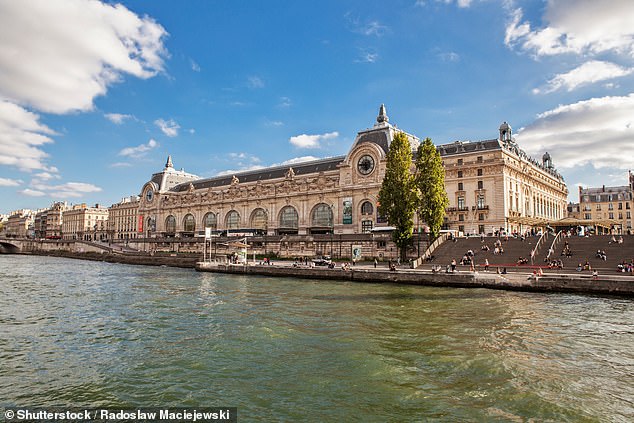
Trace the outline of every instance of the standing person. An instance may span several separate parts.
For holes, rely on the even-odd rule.
[[[455,259],[456,258],[452,259],[451,264],[451,271],[452,273],[455,272],[456,266],[457,264]]]
[[[489,267],[489,263],[488,258],[485,258],[485,263],[484,265],[485,271],[489,272],[488,271]]]
[[[375,256],[374,261],[374,268],[377,268],[378,261]]]

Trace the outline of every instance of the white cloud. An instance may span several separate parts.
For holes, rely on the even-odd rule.
[[[265,167],[261,165],[250,165],[252,166],[248,166],[238,169],[233,169],[222,171],[217,173],[216,176],[222,176],[231,175],[248,171],[255,170],[263,169]]]
[[[580,86],[620,77],[634,73],[634,68],[624,68],[612,63],[592,60],[566,73],[557,75],[548,82],[546,87],[542,89],[533,89],[534,94],[553,92],[563,88],[570,92]]]
[[[318,135],[309,135],[305,134],[294,136],[289,139],[289,142],[295,146],[301,148],[320,148],[320,142],[326,140],[335,138],[339,136],[339,133],[337,131]]]
[[[34,175],[34,177],[40,180],[47,181],[45,180],[57,179],[61,179],[60,175],[48,172],[42,172]]]
[[[97,1],[79,0],[23,0],[0,2],[0,37],[3,47],[0,51],[0,94],[14,103],[31,106],[38,110],[53,113],[92,110],[94,97],[106,94],[108,86],[120,80],[123,74],[130,74],[140,78],[149,78],[163,69],[163,58],[167,55],[162,40],[167,34],[164,28],[148,17],[141,18],[120,4],[111,5]]]
[[[195,72],[200,72],[201,70],[201,69],[198,63],[197,64],[194,60],[190,59],[191,69]]]
[[[292,106],[292,102],[290,98],[288,97],[280,97],[278,105],[279,108],[288,108]]]
[[[89,193],[102,192],[101,188],[89,183],[73,182],[57,185],[49,185],[32,181],[31,186],[36,190],[26,189],[21,192],[26,195],[39,196],[47,195],[59,198],[66,198],[70,197],[79,198]],[[31,192],[28,195],[25,191]]]
[[[172,119],[166,120],[162,119],[158,119],[153,123],[159,127],[164,134],[170,137],[174,137],[178,135],[178,131],[181,126]]]
[[[454,52],[443,52],[438,55],[441,60],[447,62],[458,62],[460,59],[460,55]]]
[[[142,144],[136,147],[129,147],[122,149],[119,153],[120,156],[126,156],[136,158],[144,156],[148,152],[158,146],[158,143],[154,139],[150,139],[147,144]]]
[[[282,162],[280,165],[289,165],[301,163],[310,161],[319,160],[319,158],[314,156],[303,156],[290,159]]]
[[[466,8],[470,6],[473,1],[474,0],[455,0],[456,4],[461,8]],[[426,5],[427,1],[423,0],[416,0],[415,5],[416,6],[422,7]],[[434,0],[437,2],[441,2],[446,4],[450,4],[454,2],[454,0]]]
[[[560,0],[547,2],[543,18],[544,27],[532,30],[530,22],[521,22],[523,13],[519,8],[513,12],[511,21],[506,29],[505,43],[510,47],[518,47],[523,50],[532,52],[537,56],[546,56],[566,53],[583,54],[596,54],[608,52],[624,53],[634,57],[634,3],[630,0],[613,0],[606,2],[591,0]]]
[[[596,98],[558,107],[552,110],[539,114],[534,122],[519,131],[517,138],[521,146],[530,154],[539,157],[546,151],[550,153],[556,166],[566,168],[589,164],[596,168],[606,168],[629,169],[632,165],[632,150],[634,146],[634,93],[627,96]]]
[[[14,166],[23,171],[40,170],[48,170],[45,161],[48,156],[41,148],[42,145],[54,142],[48,135],[55,135],[54,131],[39,122],[39,116],[19,106],[9,102],[0,100],[0,165]]]
[[[281,121],[272,121],[268,120],[265,122],[265,126],[270,127],[280,127],[284,125],[285,124]]]
[[[111,113],[107,113],[103,115],[106,118],[116,125],[120,125],[124,123],[125,120],[132,119],[133,117],[132,115],[128,114]]]
[[[354,16],[349,12],[345,14],[345,15],[350,31],[367,36],[373,36],[380,37],[384,35],[387,31],[387,27],[376,20],[366,21],[362,22],[358,16]]]
[[[360,56],[355,61],[355,62],[360,63],[375,63],[379,58],[379,54],[374,52],[371,52],[366,50],[362,50],[361,52],[360,50]]]
[[[109,86],[121,79],[125,73],[141,78],[148,78],[163,70],[163,61],[167,54],[162,41],[167,34],[163,28],[149,17],[139,17],[121,4],[112,5],[93,0],[23,0],[18,1],[0,1],[0,39],[2,43],[0,50],[0,165],[14,166],[23,171],[40,170],[56,173],[56,168],[46,166],[47,154],[42,150],[41,145],[54,142],[50,137],[56,133],[38,122],[40,116],[30,110],[61,114],[93,109],[93,98],[105,94]]]
[[[249,77],[248,78],[248,84],[249,88],[254,89],[264,88],[264,82],[260,77],[256,76],[251,76]]]
[[[20,180],[19,180],[4,178],[0,178],[0,186],[8,187],[13,186],[18,186],[24,182]]]
[[[127,167],[131,167],[132,165],[131,163],[127,162],[116,162],[111,164],[108,166],[112,168]]]
[[[19,191],[18,192],[24,195],[34,197],[39,197],[44,196],[47,194],[45,192],[34,190],[27,188],[26,189]]]

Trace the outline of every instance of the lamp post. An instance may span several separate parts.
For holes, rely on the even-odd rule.
[[[333,242],[334,228],[334,204],[331,204],[330,207],[331,211],[330,220],[330,227],[331,225],[330,234],[331,246],[330,255],[333,256],[334,254]]]
[[[265,208],[265,224],[264,243],[264,255],[266,258],[267,254],[267,244],[268,230],[269,212],[267,208]]]

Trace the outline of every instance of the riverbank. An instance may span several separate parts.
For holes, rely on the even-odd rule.
[[[59,250],[55,251],[50,250],[48,251],[35,251],[18,253],[24,255],[33,255],[59,257],[75,259],[124,264],[154,266],[166,266],[184,268],[195,268],[196,263],[200,258],[196,256],[188,257],[175,255],[171,256],[165,255],[155,255],[153,256],[141,254],[137,255],[90,252],[79,252]]]
[[[154,266],[165,266],[195,269],[199,271],[232,274],[243,274],[273,277],[287,277],[311,279],[351,281],[365,283],[386,283],[441,287],[482,288],[531,292],[558,292],[599,295],[615,295],[634,298],[634,276],[600,275],[599,280],[593,280],[590,275],[574,274],[548,274],[537,279],[528,279],[529,274],[512,272],[505,275],[499,275],[495,273],[479,272],[433,273],[429,270],[400,268],[396,271],[390,271],[385,267],[376,269],[369,265],[358,265],[345,271],[340,268],[332,269],[321,267],[294,266],[292,262],[277,261],[275,265],[239,265],[208,263],[201,263],[198,256],[168,255],[119,254],[109,253],[65,251],[47,251],[34,251],[20,254],[60,257],[123,264]]]
[[[634,279],[630,276],[603,276],[596,280],[584,275],[568,275],[562,274],[542,276],[535,279],[529,279],[529,275],[522,273],[511,273],[504,275],[492,273],[464,272],[450,273],[400,269],[396,271],[385,269],[375,269],[370,266],[353,268],[349,270],[308,267],[303,266],[257,265],[239,265],[198,262],[195,269],[202,272],[208,272],[297,278],[339,280],[370,283],[389,283],[441,287],[482,288],[534,292],[558,292],[623,296],[634,297]]]

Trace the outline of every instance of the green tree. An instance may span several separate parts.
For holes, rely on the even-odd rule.
[[[438,237],[443,221],[445,214],[445,209],[449,203],[444,183],[445,173],[440,155],[430,138],[426,138],[419,146],[417,151],[416,166],[415,184],[418,191],[417,202],[417,212],[420,219],[426,222],[430,229],[430,242]]]
[[[412,239],[413,227],[413,218],[417,202],[413,176],[410,169],[412,164],[412,154],[410,144],[405,134],[400,132],[395,135],[390,145],[387,155],[386,171],[379,194],[379,213],[387,218],[389,224],[396,228],[391,235],[399,250],[401,258],[405,258],[405,249]]]

